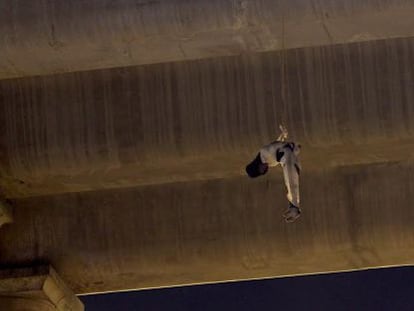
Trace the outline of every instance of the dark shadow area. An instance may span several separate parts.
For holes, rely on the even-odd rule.
[[[362,271],[276,279],[205,285],[109,294],[85,296],[81,298],[85,305],[87,311],[93,311],[126,310],[130,311],[141,310],[169,310],[279,310],[344,310],[414,310],[414,267],[401,267],[399,268],[377,269]]]

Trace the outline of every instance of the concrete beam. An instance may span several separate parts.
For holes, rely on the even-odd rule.
[[[0,270],[0,305],[2,309],[10,311],[84,311],[83,305],[80,301],[58,276],[54,269],[48,266],[39,266],[37,267]]]
[[[186,0],[138,1],[82,0],[42,2],[0,0],[0,37],[5,40],[0,46],[0,79],[128,66],[224,56],[267,51],[402,37],[414,36],[414,3],[407,0],[363,0],[359,1],[339,0],[304,1],[246,0],[231,1],[215,0]]]
[[[246,162],[255,155],[260,145],[276,139],[280,122],[287,126],[293,139],[300,141],[304,148],[302,159],[305,168],[310,171],[321,167],[408,160],[413,158],[414,118],[414,38],[399,39],[293,50],[283,55],[277,52],[157,65],[0,81],[0,186],[9,198],[179,182],[225,178],[241,176]]]
[[[284,222],[282,215],[287,206],[286,192],[279,167],[258,180],[251,180],[246,177],[121,189],[27,198],[15,200],[15,224],[4,228],[0,237],[0,265],[4,267],[42,261],[51,262],[70,287],[78,294],[133,289],[138,289],[234,280],[274,277],[413,264],[414,252],[413,202],[414,166],[409,163],[385,163],[381,164],[331,168],[310,172],[304,167],[301,178],[303,216],[292,225]]]

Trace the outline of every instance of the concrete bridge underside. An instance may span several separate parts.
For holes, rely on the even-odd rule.
[[[414,190],[414,72],[413,3],[409,1],[361,1],[315,2],[307,8],[294,1],[185,1],[141,1],[132,9],[132,0],[109,6],[109,1],[50,1],[42,7],[17,1],[12,4],[0,0],[0,6],[13,12],[0,22],[7,26],[7,44],[0,49],[0,153],[0,190],[13,206],[13,222],[0,228],[0,265],[4,268],[50,264],[76,294],[347,270],[414,263],[413,207]],[[285,224],[281,215],[287,204],[281,172],[277,169],[259,180],[249,180],[244,175],[244,166],[257,152],[259,146],[276,138],[279,123],[286,124],[292,137],[303,144],[301,185],[303,217],[295,224]],[[396,18],[395,25],[384,24],[391,18]]]

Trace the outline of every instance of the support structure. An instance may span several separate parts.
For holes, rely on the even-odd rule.
[[[84,311],[83,304],[65,284],[59,277],[53,268],[49,266],[36,267],[6,270],[0,271],[0,309],[10,311]]]
[[[7,204],[0,203],[0,225],[13,222],[0,230],[0,267],[33,266],[40,262],[50,263],[77,295],[103,292],[274,277],[414,264],[414,255],[414,113],[414,2],[405,0],[315,1],[231,0],[129,0],[0,1],[0,63],[0,194],[13,202],[13,214]],[[46,267],[0,273],[0,310],[82,310],[79,301],[61,284],[52,268]],[[259,147],[275,139],[281,123],[289,129],[290,138],[302,144],[301,158],[303,169],[300,179],[302,218],[294,224],[286,225],[281,216],[287,205],[281,173],[276,170],[254,181],[245,176],[244,166],[256,155]]]
[[[1,0],[0,11],[4,14],[0,20],[0,34],[6,39],[0,47],[0,79],[112,68],[244,54],[295,48],[414,36],[413,25],[414,6],[412,1],[394,0],[366,0],[360,1],[338,0],[319,0],[316,4],[311,1],[240,0],[236,1],[210,0],[161,0],[157,1],[143,0],[125,0],[121,1],[95,0],[86,1],[80,0],[55,0],[49,3],[34,1],[27,3]]]

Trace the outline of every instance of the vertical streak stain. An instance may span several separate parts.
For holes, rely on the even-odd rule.
[[[333,153],[359,145],[380,144],[389,139],[401,143],[412,138],[414,111],[411,103],[414,98],[413,78],[414,74],[414,40],[410,38],[398,39],[309,48],[207,59],[193,61],[62,74],[0,81],[2,122],[0,139],[2,174],[11,178],[32,181],[36,188],[23,190],[34,195],[43,189],[58,191],[92,190],[96,183],[105,188],[121,182],[127,185],[148,181],[158,182],[167,180],[162,170],[170,169],[184,180],[207,176],[226,177],[229,173],[237,174],[239,164],[260,145],[275,139],[279,123],[286,122],[293,139],[300,141],[304,146],[329,148]]]

